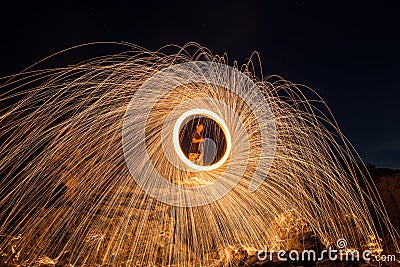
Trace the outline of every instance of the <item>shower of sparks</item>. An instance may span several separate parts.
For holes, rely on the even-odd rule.
[[[274,117],[276,132],[276,148],[272,164],[261,186],[253,192],[249,192],[249,184],[260,160],[260,131],[264,122],[257,119],[248,105],[241,98],[225,88],[206,83],[190,84],[171,89],[152,106],[145,141],[152,164],[163,177],[180,186],[197,187],[218,178],[231,163],[234,168],[244,163],[233,158],[217,167],[199,171],[184,171],[171,165],[162,149],[161,132],[153,132],[151,127],[163,121],[176,106],[185,101],[200,99],[214,99],[224,103],[240,117],[248,139],[248,156],[242,178],[229,193],[212,203],[193,207],[170,206],[154,199],[139,187],[129,171],[124,157],[122,135],[125,114],[133,95],[143,83],[159,71],[176,64],[195,61],[206,61],[228,64],[227,58],[214,55],[206,49],[192,43],[182,48],[173,46],[168,47],[169,51],[176,49],[175,53],[151,52],[131,44],[124,44],[128,51],[113,55],[97,57],[68,67],[40,70],[26,70],[19,74],[2,79],[0,102],[14,102],[0,112],[0,136],[2,143],[0,150],[0,252],[10,257],[6,260],[25,263],[53,262],[65,258],[74,265],[146,266],[150,265],[209,266],[221,260],[223,248],[242,247],[261,249],[265,247],[291,249],[292,245],[281,233],[289,220],[303,223],[327,246],[334,244],[340,238],[345,238],[352,247],[367,248],[373,238],[376,249],[386,248],[378,237],[381,229],[387,230],[397,251],[397,235],[389,221],[371,178],[363,169],[362,161],[340,130],[324,101],[311,89],[291,83],[276,75],[259,78],[253,60],[237,68],[257,84]],[[232,142],[228,145],[240,152],[242,141],[231,132]],[[221,117],[230,128],[231,118]],[[200,108],[208,110],[212,107],[205,104]],[[145,105],[148,95],[144,95],[142,101]]]

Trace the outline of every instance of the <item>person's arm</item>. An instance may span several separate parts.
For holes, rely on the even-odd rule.
[[[192,138],[192,143],[199,143],[204,141],[204,138],[196,139],[197,138]]]
[[[199,143],[204,141],[204,138],[200,138],[198,139],[194,137],[192,137],[192,143]]]

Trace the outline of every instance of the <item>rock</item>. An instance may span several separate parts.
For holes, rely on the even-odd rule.
[[[383,176],[376,179],[376,185],[391,221],[397,230],[400,230],[400,173],[395,173],[397,174],[387,175]]]

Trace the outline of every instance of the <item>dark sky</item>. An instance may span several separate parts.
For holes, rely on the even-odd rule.
[[[366,162],[382,167],[400,168],[400,114],[399,110],[400,94],[398,78],[400,71],[400,10],[395,1],[305,1],[241,1],[237,3],[230,1],[143,1],[91,1],[75,4],[71,1],[51,1],[47,2],[29,1],[11,1],[2,3],[0,20],[1,38],[0,50],[1,64],[0,76],[14,73],[57,51],[76,45],[96,41],[128,41],[152,50],[171,43],[182,45],[190,41],[195,41],[217,53],[227,52],[230,58],[243,63],[254,50],[260,52],[265,74],[277,74],[293,82],[307,85],[313,88],[327,101],[344,133],[354,145]]]

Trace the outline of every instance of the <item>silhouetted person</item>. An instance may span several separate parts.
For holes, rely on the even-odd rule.
[[[201,133],[202,133],[204,126],[201,122],[196,127],[196,131],[192,133],[191,138],[191,144],[189,154],[189,160],[198,165],[202,166],[203,164],[203,149],[201,149],[200,145],[205,140]]]

